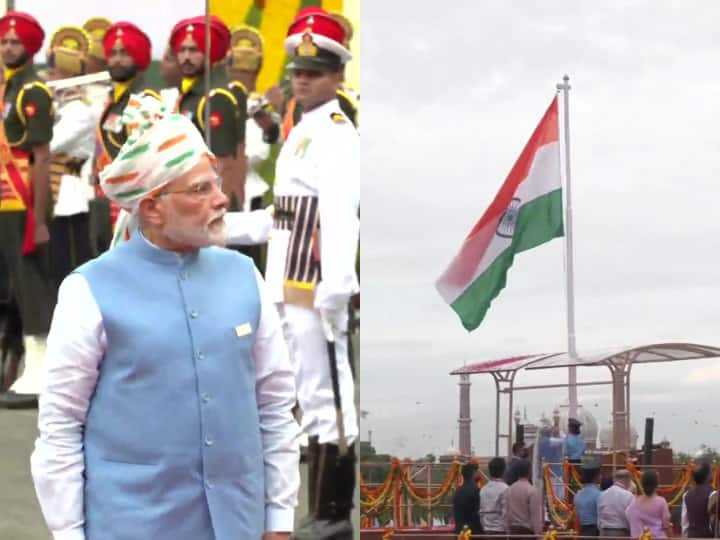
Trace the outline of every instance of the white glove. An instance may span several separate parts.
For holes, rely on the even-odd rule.
[[[325,282],[320,281],[316,286],[315,293],[314,307],[319,311],[322,319],[326,323],[336,332],[347,332],[348,316],[347,308],[349,297],[346,293],[340,293],[331,291]]]

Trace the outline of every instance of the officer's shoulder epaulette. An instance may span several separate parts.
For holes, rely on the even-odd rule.
[[[22,94],[26,93],[36,88],[43,90],[47,94],[50,99],[52,99],[53,95],[49,87],[42,81],[37,80],[35,81],[31,81],[23,85],[20,92]]]
[[[247,97],[249,93],[246,87],[242,82],[238,81],[232,81],[228,84],[228,88],[232,90],[238,90],[242,92]]]
[[[343,99],[354,109],[358,109],[358,104],[357,100],[348,93],[340,89],[336,91],[337,98]]]
[[[238,105],[237,99],[234,96],[229,90],[219,87],[211,89],[207,97],[212,98],[218,95],[223,95],[231,101],[234,106]]]
[[[164,101],[163,100],[160,94],[155,90],[151,88],[146,88],[142,91],[142,95],[146,96],[150,96],[160,101]]]
[[[17,95],[15,104],[17,113],[23,125],[25,125],[27,121],[27,116],[33,116],[37,110],[37,105],[33,103],[23,106],[25,96],[28,92],[32,92],[37,89],[46,94],[50,102],[50,107],[51,115],[54,115],[54,111],[53,94],[49,87],[42,81],[37,80],[35,81],[31,81],[23,85]]]
[[[336,112],[330,113],[330,117],[333,122],[337,124],[344,124],[348,122],[348,120],[344,114]]]

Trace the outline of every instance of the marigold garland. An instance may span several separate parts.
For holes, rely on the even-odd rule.
[[[412,462],[408,461],[402,463],[394,457],[389,472],[380,486],[369,487],[364,477],[360,476],[361,507],[363,511],[362,524],[368,528],[372,523],[372,516],[384,510],[392,507],[395,526],[401,527],[406,519],[402,511],[402,494],[406,494],[416,503],[423,506],[435,506],[453,489],[462,483],[462,464],[457,461],[451,463],[447,474],[440,485],[434,488],[423,487],[413,482],[410,477]],[[578,529],[577,516],[573,505],[560,499],[555,492],[549,463],[543,466],[543,475],[548,503],[548,510],[554,522],[564,529]],[[687,490],[692,478],[694,464],[688,464],[671,485],[658,488],[657,493],[667,499],[670,506],[677,504]],[[566,461],[563,465],[563,478],[566,484],[573,481],[581,485],[581,478],[576,466]],[[628,462],[626,466],[631,475],[632,481],[640,488],[642,473],[634,463]],[[720,467],[713,463],[712,470],[712,484],[714,488],[720,487]],[[569,490],[564,490],[567,499]]]

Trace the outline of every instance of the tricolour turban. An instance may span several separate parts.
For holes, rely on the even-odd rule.
[[[33,16],[23,12],[15,11],[8,11],[0,20],[0,37],[4,37],[9,31],[13,30],[25,48],[29,56],[33,56],[41,49],[45,35],[44,31],[37,20]]]
[[[145,71],[151,63],[151,42],[149,38],[142,30],[132,23],[122,21],[112,24],[105,34],[103,39],[103,43],[106,59],[109,59],[113,47],[119,40],[133,59],[140,71]]]
[[[190,36],[203,53],[207,53],[206,49],[205,24],[205,16],[199,16],[182,20],[176,24],[171,33],[170,42],[173,51],[177,54],[182,43]],[[230,31],[223,21],[215,16],[210,16],[210,62],[214,64],[225,57],[230,45],[231,37]]]
[[[123,115],[122,120],[129,130],[128,138],[113,162],[104,168],[100,174],[100,184],[107,197],[123,208],[132,212],[136,210],[143,199],[158,194],[170,181],[190,171],[205,155],[214,162],[215,158],[209,150],[199,131],[188,118],[180,114],[169,114],[163,103],[150,96],[141,96],[132,94]]]

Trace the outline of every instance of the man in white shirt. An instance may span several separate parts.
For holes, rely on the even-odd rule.
[[[191,121],[179,114],[165,115],[161,102],[153,98],[133,95],[123,115],[131,133],[115,161],[100,173],[101,187],[108,197],[138,217],[139,228],[127,242],[77,269],[61,285],[48,341],[38,419],[40,435],[31,459],[32,473],[41,508],[55,540],[210,540],[241,539],[288,540],[292,528],[299,484],[298,427],[290,411],[295,402],[294,376],[278,317],[263,280],[249,259],[235,252],[215,247],[224,243],[223,219],[228,200],[221,190],[215,160]]]
[[[500,457],[495,457],[488,463],[488,470],[490,477],[490,481],[480,490],[480,516],[484,534],[489,535],[502,535],[506,534],[505,525],[505,521],[507,509],[507,505],[505,496],[508,486],[504,480],[504,476],[506,467],[505,460]]]
[[[625,537],[630,535],[630,529],[626,514],[626,510],[634,498],[630,490],[631,478],[629,471],[625,469],[621,469],[616,472],[614,476],[614,484],[599,495],[598,502],[598,527],[600,530],[600,536],[621,537]]]

